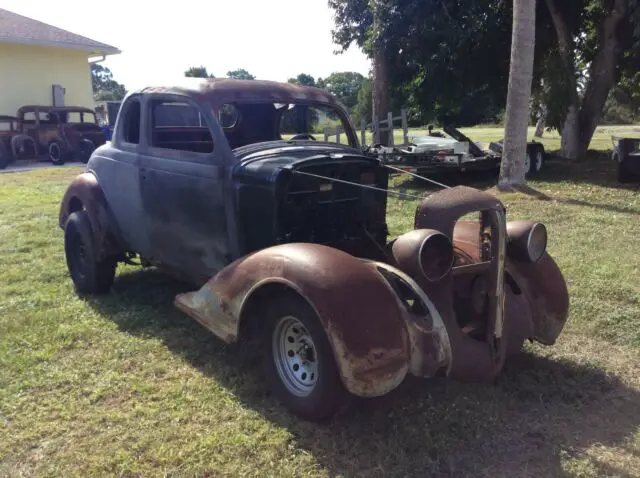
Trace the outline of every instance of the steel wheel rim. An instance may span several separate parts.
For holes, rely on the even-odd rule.
[[[530,168],[531,161],[530,159],[530,155],[527,151],[525,158],[525,172],[529,172]]]
[[[303,324],[294,317],[288,316],[280,319],[274,329],[272,340],[272,353],[278,374],[287,391],[298,397],[305,397],[311,394],[315,388],[318,379],[317,366],[317,350],[309,332]]]
[[[542,166],[543,158],[543,156],[541,152],[539,150],[536,155],[536,171],[540,171]]]

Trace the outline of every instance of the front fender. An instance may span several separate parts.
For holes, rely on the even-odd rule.
[[[95,175],[91,172],[84,172],[75,177],[65,192],[59,209],[59,226],[64,229],[69,216],[73,212],[84,209],[88,214],[91,224],[94,242],[99,255],[106,255],[110,253],[115,253],[119,249],[116,243],[119,236],[115,223],[110,213],[106,199]]]
[[[529,263],[507,259],[506,271],[512,278],[529,303],[533,322],[534,339],[545,345],[553,345],[565,326],[569,312],[569,296],[565,280],[559,268],[553,258],[546,252],[537,263]]]
[[[336,249],[320,245],[299,243],[280,245],[264,249],[237,260],[223,269],[198,290],[176,296],[175,306],[197,320],[226,342],[238,340],[241,320],[246,320],[246,306],[257,291],[268,284],[281,284],[297,292],[314,308],[331,344],[343,383],[351,393],[361,396],[378,396],[389,392],[402,382],[409,368],[410,348],[407,326],[397,298],[374,268],[354,257]]]

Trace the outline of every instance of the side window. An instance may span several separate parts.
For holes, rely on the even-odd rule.
[[[125,143],[139,144],[140,136],[141,105],[137,98],[132,98],[128,102],[124,111],[123,126],[123,135]]]
[[[22,122],[25,124],[35,124],[36,122],[36,112],[34,111],[25,111],[23,115]]]
[[[198,109],[189,103],[164,99],[160,100],[154,100],[150,103],[151,133],[151,146],[165,149],[198,153],[210,153],[214,150],[213,139],[209,130],[204,122]]]

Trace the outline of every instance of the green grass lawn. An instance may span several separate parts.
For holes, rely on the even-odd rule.
[[[515,194],[502,195],[510,218],[535,218],[548,224],[550,249],[566,275],[571,297],[571,314],[567,328],[555,347],[528,345],[524,354],[511,362],[495,385],[460,384],[442,380],[408,380],[398,391],[380,399],[356,402],[348,414],[322,426],[301,422],[288,414],[265,390],[257,357],[246,345],[226,346],[172,306],[173,295],[185,287],[153,271],[121,266],[111,295],[83,300],[75,295],[64,261],[62,233],[57,226],[58,204],[67,185],[80,168],[56,168],[0,175],[0,476],[201,476],[358,476],[414,476],[553,477],[640,476],[640,190],[616,187],[612,162],[592,160],[575,165],[551,161],[544,176],[530,184],[557,199],[546,202]],[[394,235],[410,228],[416,201],[389,199],[389,224]],[[444,182],[461,180],[479,187],[492,187],[490,177],[443,177]],[[426,192],[420,184],[394,179],[394,185],[417,194]],[[478,136],[499,135],[499,131],[477,130]]]
[[[640,137],[640,126],[636,125],[631,126],[604,126],[598,127],[590,145],[591,149],[603,151],[611,149],[612,145],[611,136]],[[477,126],[479,127],[461,128],[459,130],[474,141],[487,142],[503,139],[504,135],[504,129],[499,127],[495,127]],[[546,150],[551,151],[556,151],[560,149],[560,137],[557,131],[544,132],[543,138],[534,138],[534,127],[529,128],[528,138],[544,144]],[[408,134],[409,142],[413,136],[426,136],[428,133],[426,128],[410,128]],[[394,140],[395,144],[403,144],[402,129],[394,128]],[[366,136],[367,144],[372,143],[372,136],[369,131]],[[345,142],[345,136],[342,134],[341,141]],[[360,140],[360,133],[358,130],[358,137]],[[331,140],[335,142],[335,135]]]

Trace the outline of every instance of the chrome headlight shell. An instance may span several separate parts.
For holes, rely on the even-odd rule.
[[[540,260],[546,251],[548,237],[546,228],[543,223],[527,220],[507,222],[507,234],[508,238],[507,251],[508,255],[513,258],[522,261],[534,263]]]

